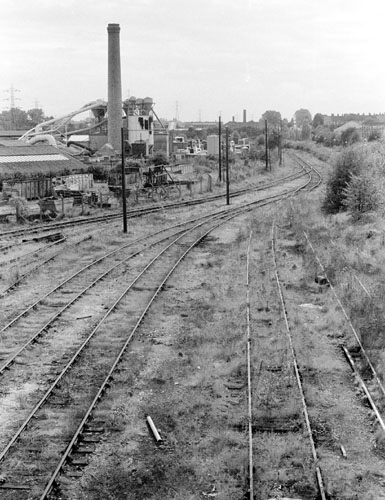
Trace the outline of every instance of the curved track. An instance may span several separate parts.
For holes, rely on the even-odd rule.
[[[9,238],[49,231],[63,229],[69,227],[93,224],[99,224],[105,222],[109,222],[123,217],[120,211],[115,213],[107,214],[99,216],[75,218],[70,220],[57,222],[51,222],[46,224],[29,227],[19,228],[0,232],[0,242],[2,238]],[[186,207],[209,203],[224,198],[224,194],[218,194],[202,198],[198,198],[193,200],[185,201],[164,203],[136,209],[128,210],[127,215],[128,218],[133,218],[167,209]],[[241,196],[247,193],[268,189],[284,182],[295,179],[303,175],[303,167],[299,171],[264,184],[255,186],[255,185],[235,190],[230,193],[230,198]]]
[[[23,412],[29,414],[13,430],[0,454],[1,471],[6,480],[1,486],[5,499],[48,498],[55,489],[59,475],[64,472],[70,476],[76,473],[82,462],[81,457],[92,451],[92,444],[98,441],[104,422],[92,422],[93,412],[113,379],[114,374],[132,338],[167,280],[182,261],[207,235],[223,224],[237,216],[261,206],[280,200],[308,187],[313,179],[309,170],[307,181],[260,200],[197,219],[188,227],[182,227],[174,234],[153,243],[142,258],[139,254],[144,252],[137,251],[137,269],[132,269],[129,285],[118,287],[114,301],[85,338],[77,339],[77,343],[65,348],[57,368],[53,369],[51,354],[46,353],[44,358],[51,368],[46,373],[53,381],[38,382],[45,388],[37,390],[32,402],[27,401]],[[28,350],[28,359],[32,359],[36,344],[33,339],[23,350],[23,357]],[[20,364],[14,364],[15,359],[7,367],[7,376],[15,377]],[[25,315],[19,315],[3,328],[4,333]],[[93,287],[96,277],[89,277],[89,288]],[[45,324],[40,330],[42,334],[49,327]],[[28,308],[28,313],[38,306],[34,304]],[[80,291],[72,291],[76,298]],[[119,267],[124,259],[113,266]],[[158,244],[162,245],[161,250],[155,248]],[[135,252],[126,259],[134,257]],[[126,311],[132,311],[128,317]]]

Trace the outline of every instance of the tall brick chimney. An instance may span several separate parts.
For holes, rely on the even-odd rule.
[[[122,116],[122,96],[121,75],[120,52],[120,28],[119,24],[108,24],[107,30],[108,32],[108,106],[107,110],[108,114],[108,141],[118,153],[121,149],[121,138]]]
[[[243,112],[243,123],[246,123],[246,109],[244,109]]]

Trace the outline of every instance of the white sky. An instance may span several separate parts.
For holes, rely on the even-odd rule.
[[[180,120],[197,120],[216,120],[220,111],[225,122],[234,116],[242,121],[242,110],[247,109],[247,119],[259,119],[265,110],[279,110],[283,117],[290,119],[298,108],[307,108],[312,113],[385,112],[385,0],[97,0],[0,0],[0,99],[8,98],[11,84],[18,90],[16,105],[26,110],[32,108],[37,100],[45,113],[60,116],[99,98],[107,99],[107,24],[120,23],[122,79],[123,96],[153,97],[158,116],[174,118],[178,101]],[[2,99],[0,107],[5,109],[10,103]]]

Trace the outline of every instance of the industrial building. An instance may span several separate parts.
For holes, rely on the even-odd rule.
[[[83,174],[87,172],[88,166],[64,152],[52,146],[46,145],[30,145],[17,141],[13,141],[15,145],[0,145],[0,183],[3,193],[7,193],[13,196],[21,196],[28,200],[40,198],[52,195],[52,179],[57,176],[75,174]]]

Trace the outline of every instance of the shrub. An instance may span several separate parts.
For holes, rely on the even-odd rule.
[[[352,175],[348,185],[344,190],[343,189],[345,198],[342,203],[346,208],[353,216],[353,217],[358,219],[364,213],[372,211],[377,209],[379,205],[379,195],[375,180],[366,173],[359,175]]]
[[[362,153],[350,148],[346,148],[338,157],[336,165],[327,182],[326,195],[322,207],[323,211],[330,214],[337,213],[340,211],[346,210],[346,206],[344,203],[347,194],[346,189],[353,175],[359,175],[363,161]]]
[[[354,128],[352,127],[345,130],[341,133],[341,143],[348,146],[349,145],[359,141],[360,140],[360,136],[359,132]]]

